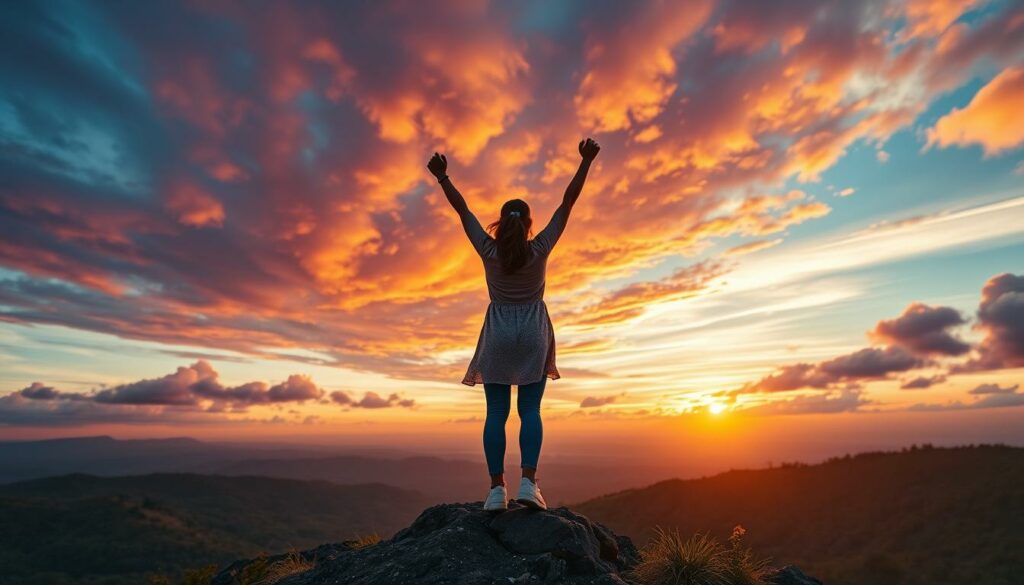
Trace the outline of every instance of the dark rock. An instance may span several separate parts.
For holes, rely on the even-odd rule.
[[[776,570],[774,574],[768,576],[768,581],[773,585],[823,585],[820,580],[805,575],[801,570],[794,566],[787,566],[780,569]]]
[[[240,585],[251,582],[262,582],[270,575],[278,585],[624,585],[629,584],[629,571],[639,560],[638,551],[628,537],[615,535],[606,527],[564,507],[539,512],[510,502],[510,510],[500,513],[487,513],[477,501],[469,504],[445,504],[428,508],[408,527],[395,534],[391,539],[367,546],[352,541],[325,545],[299,553],[235,562],[223,569],[213,580],[211,585]],[[795,567],[787,566],[774,572],[767,580],[773,585],[823,585],[818,580],[808,577]]]
[[[623,575],[639,560],[637,550],[628,538],[617,536],[605,527],[563,507],[540,512],[511,503],[508,511],[496,514],[483,511],[480,502],[468,504],[443,504],[426,509],[413,524],[397,533],[389,540],[361,548],[351,542],[322,546],[299,554],[301,559],[312,562],[312,568],[279,580],[280,585],[347,584],[383,585],[390,584],[515,585],[519,584],[620,585],[626,583]],[[288,559],[286,554],[260,560],[235,562],[219,572],[212,585],[239,585],[244,571],[255,562],[267,566]]]

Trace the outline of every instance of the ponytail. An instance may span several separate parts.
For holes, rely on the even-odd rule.
[[[501,263],[503,271],[507,274],[513,274],[529,260],[530,251],[528,241],[528,236],[532,222],[529,213],[529,208],[525,202],[515,199],[507,202],[502,206],[500,218],[488,226],[488,230],[494,230],[497,254]]]

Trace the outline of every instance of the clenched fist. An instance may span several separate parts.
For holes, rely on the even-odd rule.
[[[429,161],[427,165],[428,170],[438,179],[442,178],[446,174],[447,166],[447,160],[445,155],[435,152]]]
[[[600,150],[600,146],[597,142],[590,138],[587,138],[579,143],[579,150],[580,154],[584,160],[592,161],[596,157]]]

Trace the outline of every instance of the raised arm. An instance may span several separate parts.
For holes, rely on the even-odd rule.
[[[591,165],[600,150],[599,144],[590,138],[581,141],[579,145],[579,151],[581,155],[581,162],[574,176],[567,187],[563,197],[562,205],[567,207],[570,210],[580,196]]]
[[[568,221],[571,210],[581,193],[592,163],[600,150],[599,144],[588,137],[579,143],[579,151],[582,159],[576,172],[565,191],[562,202],[556,209],[547,225],[535,238],[542,247],[545,253],[549,253],[557,242]]]
[[[447,164],[446,155],[435,153],[426,166],[440,183],[447,199],[458,214],[468,237],[478,253],[483,254],[484,246],[489,237],[475,216],[470,210],[463,196],[453,184],[447,173]]]
[[[459,191],[455,188],[447,174],[447,160],[445,155],[435,152],[433,156],[428,162],[427,167],[430,171],[440,183],[449,202],[458,214],[461,216],[469,210],[464,198]]]

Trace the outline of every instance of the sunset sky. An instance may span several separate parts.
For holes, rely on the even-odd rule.
[[[476,450],[483,413],[482,388],[460,385],[488,304],[482,266],[426,164],[433,151],[447,153],[450,175],[484,225],[509,197],[525,198],[542,226],[555,208],[579,160],[576,144],[589,135],[603,147],[548,269],[547,303],[554,322],[562,379],[548,382],[543,412],[556,446],[594,434],[629,439],[658,434],[669,447],[693,440],[746,436],[745,448],[843,435],[843,448],[924,441],[1024,441],[1024,1],[482,2],[444,2],[21,2],[0,10],[0,439],[107,433],[125,437],[186,435],[224,439],[339,438],[417,447],[461,445]]]

